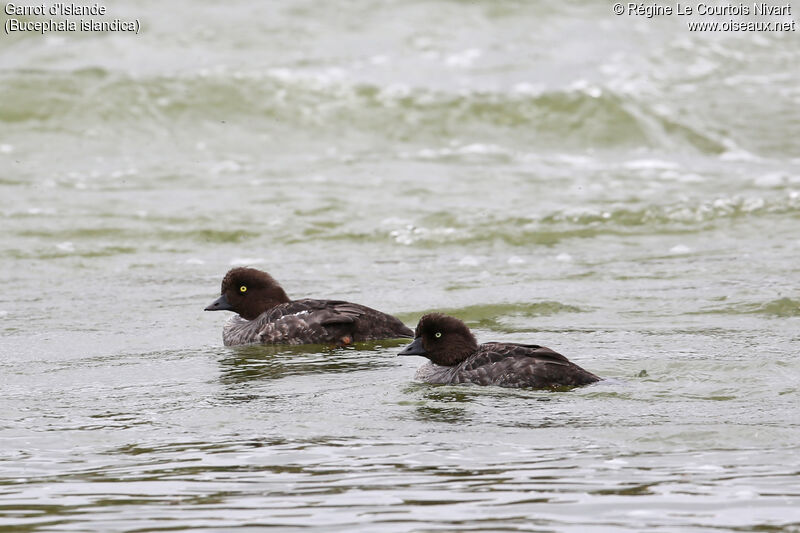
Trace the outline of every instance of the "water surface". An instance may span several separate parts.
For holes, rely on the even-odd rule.
[[[0,37],[0,333],[3,421],[0,427],[0,526],[16,531],[230,530],[274,526],[281,530],[380,531],[799,531],[800,235],[800,42],[796,33],[690,34],[679,19],[612,17],[609,6],[582,2],[542,5],[504,0],[488,2],[169,3],[107,4],[113,16],[142,19],[141,35],[37,34]],[[566,393],[430,386],[412,381],[421,359],[394,357],[404,343],[389,341],[349,347],[222,347],[222,314],[201,312],[218,294],[222,274],[233,265],[250,265],[271,272],[292,297],[340,297],[395,313],[411,326],[427,311],[444,311],[465,319],[481,341],[504,340],[548,345],[608,381]]]

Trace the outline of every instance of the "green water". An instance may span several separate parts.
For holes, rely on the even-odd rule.
[[[113,17],[141,19],[141,34],[0,34],[0,374],[0,528],[10,531],[298,530],[341,531],[800,531],[800,143],[800,38],[797,33],[690,33],[679,18],[616,17],[604,3],[543,3],[505,1],[156,3],[106,4]],[[218,294],[221,277],[234,264],[269,270],[291,296],[347,299],[393,313],[413,327],[422,313],[436,309],[464,318],[480,339],[546,344],[608,381],[568,393],[431,386],[412,381],[422,359],[394,357],[404,344],[395,340],[341,349],[318,347],[222,347],[222,314],[201,312]]]

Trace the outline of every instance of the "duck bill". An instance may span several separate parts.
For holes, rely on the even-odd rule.
[[[218,299],[213,302],[203,310],[207,311],[234,310],[228,301],[224,293]]]
[[[413,342],[404,348],[398,355],[402,356],[417,355],[422,356],[426,356],[427,352],[423,346],[422,338],[421,336],[416,338]]]

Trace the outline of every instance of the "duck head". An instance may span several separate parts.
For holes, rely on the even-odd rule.
[[[239,267],[230,270],[223,279],[221,285],[221,296],[205,308],[206,311],[213,311],[226,310],[235,312],[245,319],[253,320],[265,311],[283,303],[290,301],[283,289],[268,273],[252,268]]]
[[[460,363],[477,350],[478,344],[468,327],[459,319],[439,313],[433,313],[422,316],[416,328],[414,341],[397,355],[418,355],[426,357],[435,364],[445,366],[454,366]]]

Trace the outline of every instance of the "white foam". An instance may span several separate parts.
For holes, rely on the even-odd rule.
[[[772,173],[762,174],[754,179],[754,185],[761,187],[775,187],[783,185],[789,181],[789,177],[787,174],[780,172],[770,172]]]
[[[704,465],[700,465],[696,467],[696,471],[700,471],[718,472],[726,470],[724,468],[718,465],[708,464]]]
[[[477,257],[468,255],[461,258],[458,264],[461,266],[477,266],[481,264],[482,260]]]
[[[734,148],[735,149],[730,149],[724,152],[719,156],[720,160],[725,161],[732,161],[736,162],[747,161],[760,161],[761,158],[745,150]]]
[[[458,149],[458,153],[465,154],[491,155],[498,154],[509,154],[508,150],[493,144],[488,144],[474,143],[462,147]]]
[[[626,162],[623,166],[628,169],[635,170],[648,170],[652,169],[663,170],[671,170],[679,168],[679,165],[673,162],[655,159],[639,159]]]
[[[541,94],[545,91],[545,87],[540,84],[533,84],[526,82],[516,83],[512,88],[513,92],[521,95],[525,95],[536,96]]]
[[[674,254],[683,254],[691,252],[691,249],[687,246],[682,244],[678,244],[680,245],[673,246],[669,251]]]
[[[482,55],[481,49],[470,48],[459,53],[449,55],[445,60],[446,65],[453,67],[468,67],[472,66],[476,59]]]
[[[214,174],[218,175],[225,173],[236,173],[242,171],[242,165],[235,161],[231,160],[224,160],[226,161],[221,161],[211,167],[210,171]]]

